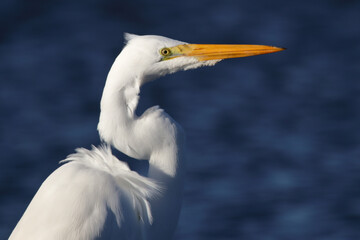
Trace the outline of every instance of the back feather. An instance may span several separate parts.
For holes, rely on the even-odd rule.
[[[98,147],[92,146],[91,150],[83,148],[77,148],[75,153],[70,155],[64,160],[60,161],[60,163],[69,162],[76,162],[84,165],[88,167],[103,171],[115,177],[117,183],[120,189],[126,189],[125,193],[129,195],[128,197],[132,200],[134,207],[138,212],[137,213],[140,220],[145,223],[151,224],[153,220],[150,206],[148,200],[159,195],[161,191],[161,187],[157,183],[150,179],[139,175],[136,171],[131,171],[127,163],[121,161],[112,154],[111,147],[108,145],[104,144]]]

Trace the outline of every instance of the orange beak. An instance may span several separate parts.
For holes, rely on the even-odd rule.
[[[173,54],[170,58],[174,57],[183,56],[196,57],[199,61],[214,60],[224,59],[231,58],[235,58],[251,56],[276,52],[281,51],[286,49],[277,47],[261,45],[249,45],[223,44],[183,44],[185,45],[180,45],[170,48]]]

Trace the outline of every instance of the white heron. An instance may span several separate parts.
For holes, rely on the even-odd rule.
[[[135,113],[139,99],[140,87],[145,83],[158,77],[178,71],[213,65],[222,59],[242,57],[281,51],[281,48],[259,45],[223,45],[189,44],[164,37],[151,35],[141,36],[125,33],[126,44],[112,66],[107,78],[101,101],[101,110],[98,127],[99,134],[105,144],[99,147],[93,147],[92,150],[78,149],[76,153],[68,156],[63,162],[65,162],[46,179],[34,197],[13,231],[9,239],[63,240],[118,239],[171,239],[176,227],[181,206],[184,174],[184,133],[180,126],[167,114],[157,106],[149,108],[139,117]],[[144,177],[129,169],[127,164],[117,159],[112,153],[109,144],[134,159],[149,160],[148,176]]]

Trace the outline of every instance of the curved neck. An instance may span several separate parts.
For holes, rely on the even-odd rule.
[[[143,82],[141,73],[139,74],[129,73],[128,69],[134,64],[130,61],[125,61],[121,53],[115,61],[109,72],[103,92],[101,103],[101,108],[98,129],[100,136],[102,140],[114,146],[115,148],[129,156],[141,160],[149,160],[151,165],[155,165],[168,175],[175,176],[177,171],[179,156],[183,149],[184,135],[181,127],[166,113],[161,109],[157,107],[148,108],[139,118],[135,113],[139,98],[140,88]],[[157,160],[161,156],[165,156],[165,160]]]

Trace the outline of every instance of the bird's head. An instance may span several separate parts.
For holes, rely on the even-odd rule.
[[[142,36],[126,33],[125,38],[127,43],[120,55],[125,55],[128,63],[131,63],[131,68],[139,70],[133,74],[141,74],[140,78],[144,81],[148,81],[161,76],[183,70],[193,69],[203,66],[212,66],[223,59],[232,58],[244,57],[269,53],[280,51],[285,49],[276,47],[260,45],[246,45],[224,44],[190,44],[183,42],[160,36],[150,35],[146,35]]]

